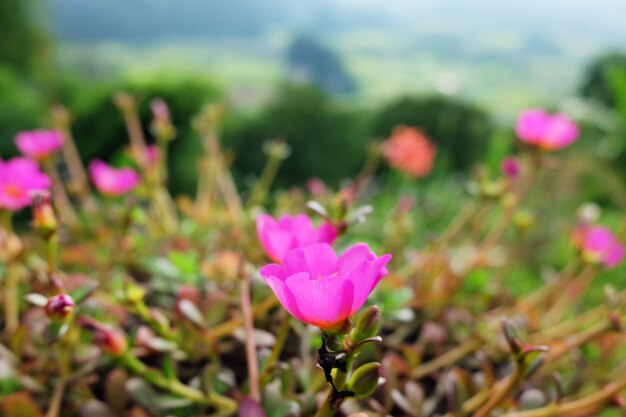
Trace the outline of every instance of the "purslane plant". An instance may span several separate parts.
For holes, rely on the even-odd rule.
[[[45,414],[49,417],[78,415],[281,416],[485,416],[533,417],[593,415],[620,402],[617,395],[625,389],[622,325],[626,292],[607,288],[605,305],[590,307],[579,301],[598,275],[621,265],[625,254],[622,231],[604,226],[598,215],[580,214],[568,232],[550,235],[551,244],[570,244],[569,261],[532,291],[516,296],[509,289],[511,281],[537,273],[527,263],[537,251],[533,225],[543,220],[532,214],[532,193],[539,190],[552,153],[573,144],[579,133],[575,123],[563,115],[550,115],[538,108],[522,113],[515,128],[523,151],[502,161],[502,175],[494,178],[479,170],[470,187],[473,196],[445,228],[415,247],[410,236],[427,234],[415,228],[415,215],[424,203],[401,196],[391,214],[366,218],[372,208],[358,206],[381,157],[412,181],[431,172],[436,151],[429,139],[412,127],[399,127],[383,145],[372,146],[369,161],[355,180],[336,191],[318,181],[310,182],[310,194],[300,191],[272,194],[269,187],[289,149],[279,141],[268,145],[268,165],[249,194],[237,191],[219,140],[220,106],[207,106],[195,121],[204,152],[199,161],[200,179],[196,199],[180,197],[176,205],[166,190],[168,147],[177,133],[168,107],[161,99],[152,102],[154,146],[148,144],[137,111],[137,99],[126,93],[115,96],[128,129],[132,166],[119,170],[97,160],[88,168],[96,190],[103,195],[126,197],[101,199],[88,188],[86,171],[75,154],[67,110],[56,108],[53,116],[58,130],[25,132],[15,142],[26,156],[0,162],[0,271],[3,289],[0,412],[7,417]],[[33,204],[32,234],[12,229],[12,213]],[[64,183],[55,163],[62,157],[70,169]],[[274,210],[280,217],[260,213],[266,201]],[[305,207],[320,219],[304,215]]]

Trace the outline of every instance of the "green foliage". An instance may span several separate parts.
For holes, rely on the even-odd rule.
[[[164,76],[145,80],[131,80],[124,82],[111,82],[95,86],[80,78],[68,78],[63,81],[64,85],[59,90],[63,93],[59,98],[74,114],[73,132],[80,152],[86,161],[96,157],[107,158],[119,150],[128,140],[123,118],[113,101],[114,93],[125,91],[135,94],[140,100],[139,112],[144,130],[148,132],[151,118],[150,101],[156,98],[161,98],[168,104],[173,122],[177,130],[177,138],[172,144],[170,151],[170,167],[173,174],[170,178],[170,186],[173,190],[193,193],[196,178],[195,169],[188,169],[195,166],[195,161],[199,153],[200,143],[191,125],[192,118],[203,105],[218,100],[221,96],[220,90],[209,81],[198,78],[169,78]]]
[[[372,133],[379,137],[388,137],[395,126],[402,124],[418,127],[424,131],[438,146],[437,164],[439,172],[467,172],[480,160],[484,157],[488,148],[493,126],[488,114],[476,106],[456,99],[443,96],[408,96],[393,101],[384,106],[374,118],[372,126]]]
[[[13,138],[17,131],[36,128],[40,124],[45,112],[45,107],[42,101],[42,96],[40,91],[31,83],[23,78],[19,77],[17,73],[8,67],[0,66],[0,156],[14,155],[17,151],[13,143]]]
[[[580,88],[580,91],[583,96],[597,101],[609,107],[617,107],[618,103],[618,92],[616,89],[615,80],[617,77],[616,72],[626,74],[626,54],[619,52],[612,52],[599,57],[589,65]]]
[[[0,25],[2,36],[0,36],[0,57],[4,65],[7,65],[21,72],[30,72],[33,68],[33,61],[42,51],[44,44],[44,39],[38,27],[34,18],[33,13],[39,2],[38,0],[2,0],[0,3]]]
[[[225,145],[237,151],[235,167],[240,175],[260,172],[266,160],[266,155],[260,152],[266,140],[279,138],[285,141],[291,148],[291,156],[284,162],[280,172],[279,185],[303,184],[307,179],[317,177],[333,184],[358,172],[365,155],[364,133],[362,128],[361,117],[358,113],[340,108],[323,93],[311,87],[285,86],[274,100],[257,115],[245,119],[231,120],[224,133]]]

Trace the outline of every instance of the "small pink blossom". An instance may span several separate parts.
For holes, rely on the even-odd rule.
[[[158,146],[154,145],[148,145],[146,148],[146,154],[147,158],[146,158],[149,166],[155,166],[159,160],[160,158],[160,152]]]
[[[342,328],[348,319],[359,310],[378,283],[388,272],[385,266],[391,259],[391,255],[376,256],[365,243],[360,243],[350,246],[339,258],[328,243],[317,243],[301,248],[295,249],[285,254],[283,264],[268,264],[260,270],[260,274],[273,291],[281,303],[290,314],[302,321],[328,331],[335,331]]]
[[[567,117],[561,114],[547,114],[543,109],[530,109],[523,112],[519,117],[515,127],[516,134],[522,141],[548,151],[561,149],[569,145],[575,141],[579,133],[577,125]]]
[[[396,127],[393,131],[391,137],[383,143],[383,154],[387,161],[391,166],[400,170],[416,178],[426,176],[432,169],[436,153],[436,146],[419,130],[415,128],[401,125]]]
[[[289,251],[293,249],[310,245],[316,243],[325,243],[332,244],[338,235],[337,229],[333,226],[327,223],[315,228],[310,218],[304,214],[300,214],[293,216],[285,215],[276,220],[267,214],[262,214],[257,217],[256,224],[258,237],[265,251],[270,258],[277,262],[281,262],[285,254]]]
[[[98,190],[103,194],[109,196],[118,196],[126,193],[133,189],[139,183],[140,178],[136,171],[130,168],[125,168],[117,169],[99,160],[93,160],[89,166],[89,171],[92,181]]]
[[[504,159],[501,164],[501,170],[505,177],[511,179],[515,179],[519,176],[520,172],[520,165],[519,160],[515,157],[510,156]]]
[[[33,131],[27,131],[18,133],[15,138],[15,143],[20,152],[25,156],[38,160],[42,160],[62,148],[63,142],[63,137],[60,132],[52,130],[37,130]]]
[[[575,231],[573,240],[575,245],[581,250],[584,258],[589,261],[595,263],[601,263],[607,268],[613,268],[620,264],[626,255],[626,248],[613,234],[608,228],[600,226],[592,226],[582,225]]]
[[[31,204],[32,200],[31,192],[39,190],[49,189],[51,185],[51,181],[47,175],[40,171],[38,164],[34,161],[30,159],[22,157],[16,157],[6,161],[0,160],[0,209],[7,209],[13,211],[18,210]]]

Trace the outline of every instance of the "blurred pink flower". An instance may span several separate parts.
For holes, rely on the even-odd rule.
[[[575,141],[578,135],[578,128],[576,124],[564,115],[560,114],[549,115],[542,109],[530,109],[523,112],[519,117],[515,127],[516,134],[522,141],[548,151],[561,149],[569,145]]]
[[[512,179],[516,179],[519,175],[520,171],[520,164],[518,158],[511,156],[504,159],[501,163],[501,170],[505,177]]]
[[[582,252],[585,259],[595,263],[601,263],[607,268],[612,268],[621,263],[626,254],[626,248],[613,234],[608,228],[600,226],[593,226],[581,225],[574,233],[574,245],[578,247]]]
[[[20,152],[26,156],[38,160],[42,160],[62,148],[63,142],[63,137],[60,132],[52,130],[37,130],[33,131],[27,131],[18,133],[15,138],[15,143]]]
[[[32,200],[31,192],[44,189],[49,189],[51,185],[51,181],[47,175],[40,171],[37,163],[30,159],[22,157],[16,157],[6,161],[0,160],[0,209],[7,209],[13,211],[18,210],[31,204]]]
[[[160,157],[160,152],[158,146],[154,145],[148,145],[146,148],[147,161],[150,166],[155,166],[158,161]]]
[[[318,243],[306,247],[295,249],[285,254],[283,265],[275,264],[266,265],[260,270],[260,274],[276,295],[278,299],[288,312],[303,322],[317,326],[326,331],[337,331],[344,327],[345,322],[361,308],[369,295],[380,281],[388,272],[385,266],[391,258],[389,254],[377,257],[365,243],[358,243],[348,248],[339,258],[328,243]]]
[[[97,189],[103,194],[109,196],[118,196],[126,193],[134,188],[139,183],[140,178],[136,171],[130,168],[125,168],[117,169],[99,160],[93,160],[89,166],[89,172],[92,180]]]
[[[256,218],[257,233],[260,241],[267,255],[273,260],[277,262],[282,262],[284,255],[289,251],[293,249],[310,245],[316,243],[325,243],[332,244],[338,235],[337,229],[333,226],[327,223],[315,228],[310,218],[304,214],[300,214],[293,216],[285,215],[276,220],[270,216],[265,214],[261,214]]]
[[[389,164],[393,167],[399,169],[416,178],[426,176],[432,169],[434,160],[436,153],[436,146],[419,130],[412,127],[402,125],[396,127],[393,131],[391,137],[383,143],[383,154]]]

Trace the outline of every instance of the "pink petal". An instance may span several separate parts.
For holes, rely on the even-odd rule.
[[[543,134],[543,146],[549,149],[560,149],[569,145],[574,142],[578,135],[578,128],[571,120],[564,116],[556,113],[555,115],[551,116]]]
[[[331,246],[325,243],[317,243],[306,247],[295,249],[286,253],[283,260],[287,275],[291,275],[298,272],[306,271],[310,273],[312,279],[337,273],[337,257]]]
[[[357,312],[363,305],[372,291],[380,281],[387,273],[385,266],[390,260],[392,256],[388,254],[371,261],[365,260],[351,270],[345,277],[353,283],[355,289],[353,303],[351,310],[351,315]]]
[[[277,229],[265,231],[262,236],[261,241],[268,255],[274,260],[278,262],[282,261],[287,252],[296,246],[295,243],[293,234],[287,231]]]
[[[523,112],[519,117],[515,127],[516,134],[522,141],[533,144],[537,144],[541,139],[543,133],[549,121],[549,116],[543,109],[530,109]]]
[[[291,290],[283,280],[275,276],[270,275],[266,277],[262,275],[264,279],[285,309],[291,314],[298,319],[306,322],[306,316],[301,311],[295,296]],[[308,273],[303,272],[289,277],[295,280],[304,281],[310,281]]]
[[[266,265],[259,270],[259,273],[263,278],[271,276],[275,277],[283,281],[285,280],[286,276],[284,269],[281,265],[273,263]]]
[[[285,280],[286,285],[293,295],[297,304],[301,316],[294,315],[303,321],[321,328],[330,328],[350,317],[355,288],[351,281],[339,276],[330,276],[315,280],[301,276],[304,274],[294,274]]]
[[[368,245],[364,243],[357,243],[346,249],[339,259],[338,268],[340,275],[346,275],[353,269],[364,261],[368,260],[369,261],[376,259],[375,255],[370,249]]]
[[[607,251],[605,255],[604,264],[606,268],[613,268],[620,264],[626,255],[626,247],[619,242],[615,241],[611,247]]]

